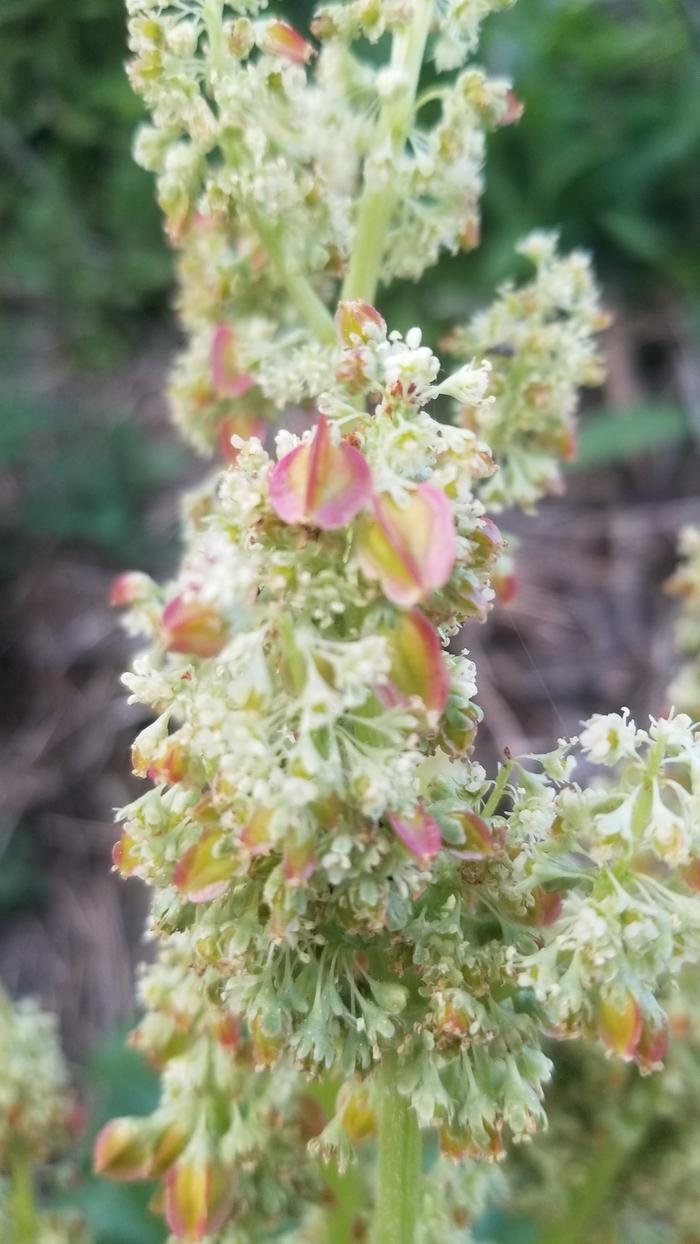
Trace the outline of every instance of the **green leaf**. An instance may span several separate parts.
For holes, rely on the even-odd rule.
[[[687,419],[681,409],[671,406],[648,404],[621,410],[605,410],[583,421],[580,434],[578,455],[568,469],[577,470],[626,462],[645,456],[653,451],[675,445],[687,438],[690,431]]]

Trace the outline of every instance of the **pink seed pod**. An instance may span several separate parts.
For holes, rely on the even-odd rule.
[[[243,396],[255,385],[251,375],[241,370],[237,365],[235,336],[228,324],[220,324],[215,331],[210,353],[211,376],[215,389],[221,394],[234,398]]]
[[[377,578],[387,598],[397,605],[410,607],[429,597],[450,579],[456,556],[456,537],[450,501],[440,489],[428,483],[419,485],[410,493],[407,504],[401,506],[388,494],[377,494],[373,500],[373,513],[363,518],[358,528],[357,553],[363,571],[371,578]]]
[[[191,1155],[186,1151],[167,1173],[165,1195],[165,1216],[169,1227],[177,1239],[189,1241],[199,1241],[219,1231],[231,1213],[235,1189],[233,1173],[212,1156],[205,1156],[193,1151]]]
[[[668,1022],[665,1016],[661,1015],[654,1018],[653,1022],[644,1016],[640,1036],[634,1054],[634,1060],[642,1072],[649,1072],[660,1068],[668,1052],[670,1040]]]
[[[235,463],[239,457],[240,449],[231,443],[234,435],[246,440],[254,437],[263,442],[268,424],[264,420],[248,414],[242,413],[225,418],[219,425],[217,431],[217,446],[222,458],[227,462]]]
[[[387,683],[379,689],[380,698],[387,704],[405,703],[417,696],[428,709],[443,714],[449,693],[449,676],[441,642],[436,630],[417,608],[409,612],[400,614],[387,634],[391,665]]]
[[[114,607],[129,607],[145,597],[152,585],[150,578],[141,572],[132,571],[119,574],[111,583],[109,593],[109,604]]]
[[[100,1131],[95,1142],[93,1157],[94,1171],[100,1175],[105,1175],[119,1182],[129,1182],[147,1178],[150,1173],[152,1161],[152,1150],[149,1140],[147,1121],[137,1118],[122,1118],[111,1121]]]
[[[223,840],[223,835],[214,830],[205,832],[199,840],[182,856],[177,865],[173,877],[173,883],[183,896],[194,903],[210,902],[222,896],[231,884],[234,868],[234,860],[230,852],[216,852]]]
[[[366,343],[378,334],[382,337],[386,336],[387,327],[383,318],[377,310],[369,304],[360,300],[340,301],[335,316],[335,324],[339,340],[342,345],[349,348]]]
[[[201,603],[195,599],[187,599],[184,594],[179,594],[168,603],[161,616],[161,637],[163,645],[170,652],[196,656],[204,658],[218,655],[226,643],[228,636],[226,624],[220,614],[210,606]]]
[[[611,996],[602,998],[599,1004],[597,1014],[598,1032],[606,1047],[625,1061],[631,1061],[634,1057],[641,1036],[643,1019],[641,1009],[636,998],[629,992],[622,996]]]
[[[266,25],[261,44],[262,50],[267,54],[299,64],[306,64],[314,54],[314,47],[288,23],[282,20],[273,20]]]
[[[423,868],[427,868],[438,855],[441,848],[440,830],[436,821],[426,813],[422,805],[419,805],[413,815],[409,818],[391,812],[387,813],[387,819],[395,834]]]
[[[327,531],[345,527],[371,499],[371,475],[369,466],[360,451],[347,443],[333,444],[327,418],[320,416],[311,441],[297,446],[282,458],[273,469],[269,478],[270,503],[277,514],[286,524],[305,523]]]

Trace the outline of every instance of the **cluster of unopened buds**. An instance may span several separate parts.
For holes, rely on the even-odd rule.
[[[669,1036],[663,1002],[676,972],[699,957],[700,741],[689,715],[671,715],[638,729],[626,712],[590,718],[580,735],[545,755],[506,761],[492,779],[471,754],[480,720],[475,667],[462,647],[462,626],[485,617],[502,582],[504,542],[487,509],[534,502],[558,486],[558,462],[573,452],[577,390],[601,379],[594,334],[605,324],[585,256],[557,257],[554,237],[535,234],[521,248],[537,269],[531,284],[503,287],[494,306],[451,334],[447,346],[462,364],[447,375],[417,329],[390,332],[375,304],[378,283],[421,274],[442,252],[476,245],[485,131],[519,116],[509,84],[463,64],[494,1],[360,0],[320,8],[308,37],[250,3],[130,1],[131,77],[154,117],[138,141],[138,157],[156,172],[170,236],[181,252],[180,309],[189,340],[171,381],[175,420],[201,448],[219,442],[229,463],[185,502],[185,557],[165,588],[141,573],[121,576],[112,595],[147,644],[125,679],[133,700],[156,714],[133,744],[133,771],[153,784],[121,813],[115,867],[153,887],[151,927],[162,954],[141,982],[145,1015],[134,1040],[163,1071],[162,1103],[152,1117],[111,1123],[97,1143],[98,1169],[119,1178],[161,1178],[160,1207],[175,1239],[244,1244],[287,1229],[299,1244],[324,1239],[329,1214],[336,1240],[361,1238],[371,1214],[373,1244],[463,1242],[493,1177],[484,1163],[543,1125],[550,1038],[586,1037],[646,1073],[661,1066]],[[293,405],[296,432],[277,431],[274,454],[263,447],[263,430]],[[390,35],[388,63],[362,58],[362,43]],[[434,54],[439,80],[421,95],[419,77],[427,47]],[[429,1179],[421,1179],[422,1137],[434,1138],[436,1157]],[[579,760],[600,775],[580,785],[573,776]]]
[[[0,1212],[0,1238],[16,1244],[89,1244],[85,1225],[71,1212],[57,1212],[39,1207],[39,1187],[45,1192],[50,1172],[56,1184],[60,1165],[81,1124],[79,1107],[71,1092],[54,1018],[29,999],[14,1003],[0,989]]]

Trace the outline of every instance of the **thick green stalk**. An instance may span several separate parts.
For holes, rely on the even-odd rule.
[[[9,1201],[9,1219],[12,1230],[11,1236],[12,1244],[36,1244],[38,1237],[38,1222],[31,1166],[26,1154],[17,1147],[10,1154],[11,1175]]]
[[[414,1244],[419,1215],[422,1174],[422,1141],[417,1117],[409,1101],[398,1093],[396,1085],[396,1058],[390,1055],[385,1058],[380,1074],[378,1120],[378,1159],[375,1209],[370,1244]]]
[[[434,0],[414,0],[413,18],[408,28],[395,36],[392,47],[391,68],[404,81],[401,92],[387,100],[381,110],[373,144],[379,149],[389,144],[392,161],[398,161],[402,153],[415,116],[416,95],[434,8]],[[372,303],[376,295],[387,231],[396,205],[396,192],[389,183],[377,186],[366,180],[358,209],[355,243],[342,293],[342,299],[361,299]]]

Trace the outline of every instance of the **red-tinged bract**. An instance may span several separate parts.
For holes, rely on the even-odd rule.
[[[407,502],[401,505],[386,493],[374,497],[372,514],[362,518],[358,531],[357,552],[362,568],[369,577],[378,579],[387,598],[397,605],[410,607],[429,597],[448,582],[456,558],[456,537],[450,501],[441,490],[429,484],[420,484],[410,492]]]
[[[423,807],[419,806],[412,817],[408,818],[391,812],[387,814],[387,819],[393,831],[422,867],[427,868],[440,852],[441,846],[440,829],[435,819],[428,815]]]
[[[445,708],[449,692],[449,676],[440,638],[432,625],[417,608],[408,613],[398,615],[388,633],[389,648],[391,663],[387,684],[380,690],[381,698],[388,703],[401,703],[418,696],[428,710],[435,710],[441,715]]]
[[[598,1008],[597,1017],[599,1035],[608,1049],[626,1061],[631,1061],[634,1057],[642,1032],[643,1017],[639,1004],[631,993],[625,995],[605,997],[601,1001]]]
[[[333,444],[327,419],[321,415],[311,440],[294,448],[275,465],[269,477],[269,496],[273,509],[285,523],[304,523],[327,531],[344,527],[370,502],[372,486],[370,469],[363,455],[347,443]]]
[[[205,658],[218,655],[227,641],[228,633],[225,621],[216,610],[194,599],[188,600],[184,595],[177,595],[165,608],[161,617],[161,636],[163,645],[168,651]]]
[[[212,379],[215,389],[222,395],[233,398],[243,397],[253,386],[254,382],[252,377],[240,368],[236,356],[237,352],[235,335],[228,325],[222,324],[217,327],[212,342],[210,359]]]
[[[314,48],[308,41],[287,22],[280,20],[273,20],[266,26],[262,42],[262,48],[267,54],[285,59],[297,64],[306,64],[314,54]]]
[[[178,863],[173,876],[174,885],[193,903],[208,902],[222,896],[229,887],[233,874],[234,862],[230,853],[218,851],[222,841],[222,835],[214,831],[208,831],[185,854]]]

